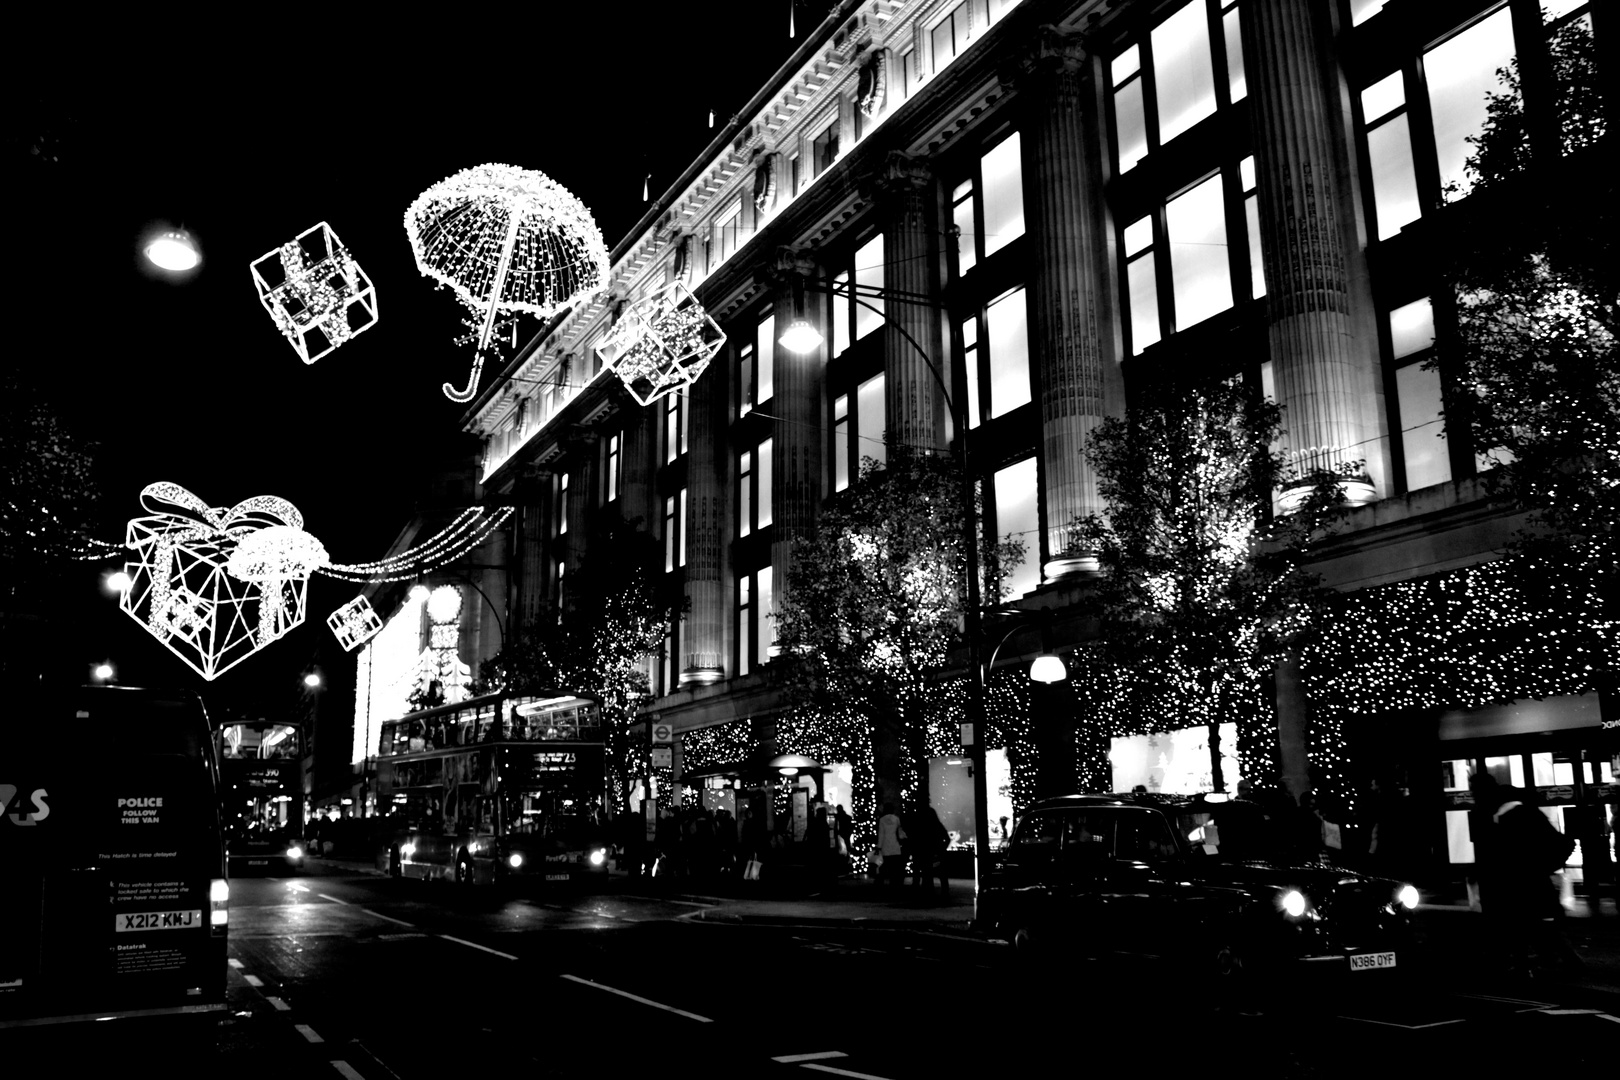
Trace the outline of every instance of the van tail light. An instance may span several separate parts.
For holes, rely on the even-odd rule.
[[[228,925],[229,886],[227,880],[222,878],[211,879],[209,892],[210,908],[210,926],[222,930]]]

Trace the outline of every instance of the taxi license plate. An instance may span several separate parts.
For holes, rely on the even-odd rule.
[[[560,874],[546,874],[546,880],[550,881],[557,880],[565,881],[570,880],[571,875],[564,873]]]
[[[1350,955],[1349,960],[1351,971],[1379,970],[1396,967],[1396,954],[1392,951]]]
[[[187,929],[202,925],[202,912],[193,910],[129,913],[115,914],[115,932],[121,932],[173,929]]]
[[[253,866],[267,866],[269,859],[248,859],[248,865]]]

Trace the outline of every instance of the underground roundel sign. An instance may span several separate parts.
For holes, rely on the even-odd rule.
[[[673,735],[672,724],[665,722],[654,722],[651,726],[651,742],[655,745],[670,745],[673,741]]]

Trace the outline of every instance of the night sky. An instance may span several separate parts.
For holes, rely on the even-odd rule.
[[[464,385],[473,350],[455,344],[463,308],[417,272],[401,221],[420,191],[463,168],[492,161],[543,171],[590,207],[611,249],[644,215],[643,176],[657,198],[825,16],[829,0],[799,0],[796,39],[788,38],[788,0],[713,0],[658,9],[578,5],[567,17],[551,2],[509,9],[407,9],[360,26],[320,8],[319,30],[301,31],[297,8],[249,9],[271,16],[262,26],[143,21],[117,26],[79,9],[67,20],[17,23],[4,87],[8,103],[7,174],[11,203],[7,364],[23,370],[75,436],[95,444],[101,538],[118,542],[146,483],[174,480],[216,507],[265,493],[290,499],[337,563],[378,559],[411,515],[433,472],[471,450],[440,384]],[[258,302],[248,264],[324,219],[377,287],[379,324],[307,367]],[[218,700],[262,698],[305,671],[317,649],[338,661],[324,618],[357,590],[323,576],[312,579],[308,623],[207,686],[149,637],[96,588],[107,565],[86,574],[83,631],[63,646],[117,662],[121,681],[206,686]],[[140,253],[149,234],[176,225],[190,230],[203,250],[203,266],[180,283],[151,268]],[[541,325],[525,315],[520,343]]]

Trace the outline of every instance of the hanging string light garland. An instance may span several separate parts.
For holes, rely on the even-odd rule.
[[[332,564],[320,568],[317,572],[336,579],[355,583],[376,584],[409,580],[454,562],[483,543],[490,533],[502,526],[514,512],[514,507],[472,507],[464,510],[444,529],[425,543],[395,556],[366,563]]]

